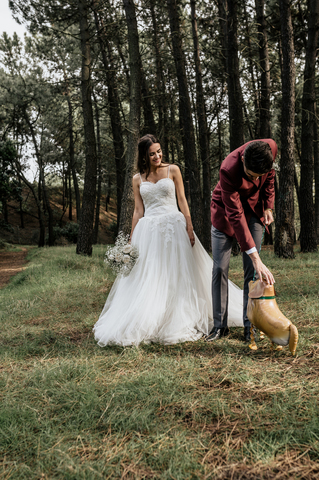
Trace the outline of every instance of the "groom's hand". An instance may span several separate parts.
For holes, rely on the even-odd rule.
[[[274,220],[273,213],[271,209],[266,209],[264,212],[265,225],[270,225]]]
[[[258,252],[254,252],[250,254],[249,255],[253,263],[254,269],[259,279],[259,280],[263,281],[268,284],[273,285],[275,282],[274,278],[272,274],[269,270],[263,263],[260,258]]]

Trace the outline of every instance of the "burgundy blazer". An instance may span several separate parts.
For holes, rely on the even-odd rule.
[[[254,247],[255,243],[248,228],[248,222],[253,212],[264,224],[264,220],[263,211],[269,208],[273,210],[274,202],[274,185],[275,173],[274,169],[255,180],[250,180],[245,174],[241,158],[245,149],[249,142],[248,142],[230,153],[221,164],[219,181],[212,194],[211,207],[211,221],[213,226],[220,231],[230,236],[235,237],[240,245],[242,251],[246,251]],[[260,141],[267,142],[270,146],[275,160],[277,153],[277,145],[273,139],[265,139]]]

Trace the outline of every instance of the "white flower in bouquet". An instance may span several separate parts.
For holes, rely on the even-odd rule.
[[[126,265],[127,264],[131,261],[131,257],[128,255],[124,255],[123,257],[123,261]]]
[[[113,247],[108,247],[106,253],[105,258],[105,262],[112,270],[115,274],[128,275],[133,267],[138,257],[138,251],[135,247],[128,243],[130,237],[122,232],[120,232],[117,238]]]
[[[116,262],[121,262],[123,258],[124,257],[120,254],[122,253],[116,253],[115,258]]]
[[[123,253],[125,254],[129,254],[132,250],[132,246],[129,244],[128,244],[124,246],[123,249]]]

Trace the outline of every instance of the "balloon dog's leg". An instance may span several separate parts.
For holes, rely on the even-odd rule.
[[[282,350],[282,346],[274,343],[275,342],[271,342],[271,349],[277,351]]]
[[[289,348],[293,356],[294,355],[295,355],[298,339],[298,333],[297,328],[293,325],[291,323],[290,328],[290,333],[289,344]]]

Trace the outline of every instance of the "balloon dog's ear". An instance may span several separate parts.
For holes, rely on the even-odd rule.
[[[255,280],[257,281],[253,281],[249,282],[249,295],[248,293],[249,298],[259,298],[265,295],[264,294],[264,293],[266,285],[265,283],[259,280]]]

